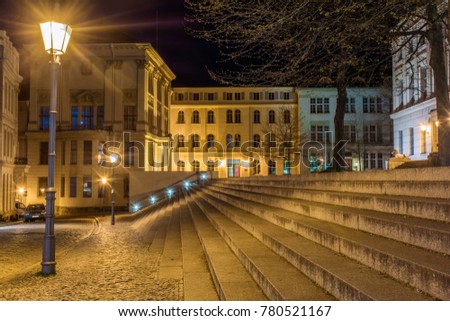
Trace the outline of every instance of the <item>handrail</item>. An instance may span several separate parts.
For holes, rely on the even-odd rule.
[[[169,199],[173,197],[183,189],[189,188],[191,185],[200,185],[208,180],[212,178],[210,172],[202,172],[198,171],[200,172],[195,172],[191,175],[170,185],[166,187],[150,193],[138,200],[133,202],[133,204],[130,204],[129,212],[135,212],[144,208],[152,205],[165,199]],[[186,185],[186,182],[189,182],[189,185]],[[172,191],[171,193],[167,191]],[[193,176],[195,179],[193,180]]]

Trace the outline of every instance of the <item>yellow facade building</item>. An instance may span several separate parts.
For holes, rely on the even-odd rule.
[[[254,175],[280,175],[299,172],[300,167],[295,160],[295,148],[299,143],[299,113],[298,98],[293,87],[203,87],[201,88],[175,88],[170,113],[170,126],[172,141],[172,162],[173,170],[180,171],[210,171],[219,177],[246,177]]]

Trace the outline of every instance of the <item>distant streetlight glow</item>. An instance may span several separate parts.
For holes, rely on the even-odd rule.
[[[101,180],[102,184],[104,184],[104,186],[107,182],[107,180],[104,176]]]
[[[151,204],[155,204],[157,200],[158,199],[154,196],[151,196],[150,200],[151,202]]]

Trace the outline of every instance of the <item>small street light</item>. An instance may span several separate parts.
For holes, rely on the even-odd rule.
[[[110,160],[112,164],[112,168],[111,185],[111,225],[115,225],[115,218],[114,207],[115,203],[114,196],[115,193],[113,184],[114,176],[114,168],[118,160],[118,155],[112,154],[110,156]]]
[[[55,192],[54,183],[55,161],[55,146],[56,126],[58,69],[60,64],[59,60],[59,56],[65,53],[69,42],[72,30],[68,25],[51,21],[39,24],[42,33],[45,49],[51,56],[50,64],[51,74],[50,80],[51,88],[50,104],[49,127],[49,131],[48,184],[46,192],[46,208],[45,235],[43,244],[42,269],[42,274],[55,274],[56,270],[55,249],[54,219],[55,215]]]

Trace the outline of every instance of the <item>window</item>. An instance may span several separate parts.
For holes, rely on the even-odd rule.
[[[184,99],[184,94],[180,93],[179,92],[176,96],[178,101],[183,101]]]
[[[373,143],[378,142],[377,131],[377,127],[374,125],[367,125],[369,126],[364,126],[364,142],[367,143]]]
[[[214,147],[215,143],[214,145],[214,135],[210,134],[207,137],[207,147],[209,148]]]
[[[73,164],[77,164],[77,142],[76,140],[72,140],[71,143],[71,151],[70,164],[75,165]]]
[[[364,169],[368,170],[369,169],[383,169],[383,154],[381,153],[364,153]]]
[[[104,106],[98,106],[97,109],[97,128],[99,129],[103,129],[104,127]]]
[[[352,98],[347,98],[345,110],[346,113],[355,113],[355,98],[351,97]]]
[[[310,98],[310,112],[313,113],[330,113],[330,111],[329,98]]]
[[[383,163],[383,155],[382,153],[378,153],[377,156],[377,167],[378,169],[382,169],[384,168]]]
[[[253,147],[258,148],[260,147],[260,142],[261,140],[260,135],[254,135],[253,138]]]
[[[214,171],[215,169],[215,164],[213,160],[208,160],[207,165],[207,170],[210,171]]]
[[[181,160],[180,159],[177,163],[177,171],[185,171],[185,162]]]
[[[375,113],[375,99],[374,97],[370,97],[369,100],[369,112],[371,113]]]
[[[381,97],[376,97],[376,109],[377,113],[382,113],[383,111],[383,101]]]
[[[356,140],[356,126],[354,125],[345,125],[344,128],[344,136],[345,140],[347,140],[351,142],[355,142]]]
[[[252,94],[252,99],[255,100],[260,100],[260,93],[255,92],[253,93]]]
[[[269,123],[271,124],[275,123],[275,112],[274,110],[270,110],[269,113]]]
[[[231,148],[232,147],[232,143],[233,139],[231,134],[227,134],[226,139],[226,146],[227,148]]]
[[[402,154],[403,154],[403,132],[400,130],[398,133],[398,137],[399,153]]]
[[[283,95],[283,99],[286,100],[290,100],[291,98],[290,92],[284,92]]]
[[[275,100],[275,93],[273,92],[269,92],[268,95],[268,99],[271,100]]]
[[[194,124],[196,124],[200,123],[199,116],[199,112],[196,110],[195,110],[192,115],[192,123]]]
[[[92,179],[89,175],[89,177],[83,177],[83,198],[91,198],[92,196]]]
[[[283,114],[284,118],[284,123],[286,124],[290,124],[291,121],[290,112],[289,110],[285,110]]]
[[[43,165],[47,165],[48,164],[48,160],[49,146],[48,142],[40,142],[40,160],[39,164]]]
[[[199,161],[195,160],[192,163],[192,167],[193,171],[198,172],[200,169],[200,165]]]
[[[235,95],[235,100],[241,100],[242,98],[242,97],[241,93],[235,93],[234,97]]]
[[[39,129],[42,130],[49,129],[49,107],[42,107],[40,108],[39,119]]]
[[[184,111],[179,111],[178,114],[177,123],[181,124],[184,123],[185,123],[184,115]]]
[[[225,100],[232,100],[233,95],[231,94],[233,93],[225,93]]]
[[[208,93],[207,96],[208,100],[210,101],[214,100],[214,93]]]
[[[75,177],[70,177],[70,197],[73,198],[77,197],[77,178]]]
[[[185,147],[185,142],[184,135],[178,135],[177,147],[179,148],[181,147]]]
[[[92,141],[84,141],[84,147],[83,160],[83,164],[86,165],[91,165],[92,163]]]
[[[240,147],[241,141],[241,136],[238,134],[236,134],[235,137],[235,147]]]
[[[198,101],[200,96],[199,93],[193,93],[193,99],[194,101]]]
[[[414,155],[414,128],[409,128],[409,134],[410,138],[409,136],[410,150],[410,155]]]
[[[275,175],[276,173],[276,162],[273,160],[269,160],[268,165],[268,174],[271,175]]]
[[[241,123],[241,114],[240,110],[235,110],[235,123]]]
[[[78,108],[77,106],[73,106],[72,108],[71,115],[71,128],[74,129],[78,129]]]
[[[63,176],[61,177],[60,192],[60,196],[61,198],[65,197],[65,177]]]
[[[208,110],[208,116],[207,121],[209,124],[213,124],[214,122],[214,111],[210,110],[209,112]]]
[[[258,123],[259,125],[260,121],[260,113],[257,109],[255,112],[254,110],[253,119],[254,123]]]
[[[81,123],[81,127],[85,129],[92,129],[94,121],[92,120],[94,119],[93,108],[92,106],[83,106],[82,108]]]
[[[330,138],[328,132],[329,134],[329,126],[323,125],[312,125],[311,128],[311,140],[323,143],[328,142],[326,143],[330,142]],[[326,138],[326,142],[325,140]]]
[[[45,196],[46,195],[46,191],[48,180],[48,178],[46,177],[39,177],[38,180],[38,196],[41,197]]]
[[[232,123],[233,121],[233,111],[231,110],[227,110],[226,121],[226,123]]]
[[[125,106],[124,123],[124,130],[130,130],[135,131],[136,129],[137,114],[137,110],[136,106]]]
[[[191,144],[192,148],[195,148],[200,147],[200,139],[199,135],[195,134],[194,134],[192,135],[191,136]]]
[[[66,143],[63,139],[63,141],[61,141],[61,165],[65,165],[66,153]]]

